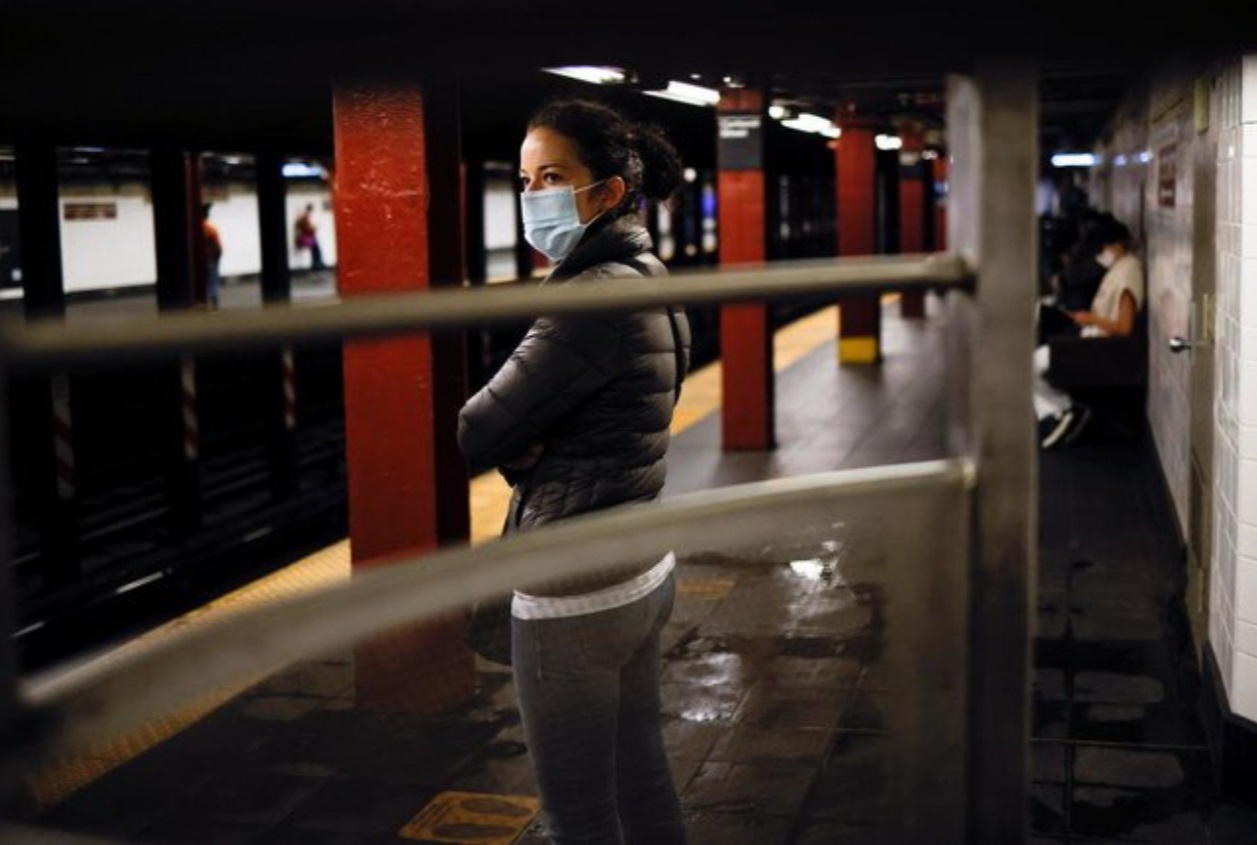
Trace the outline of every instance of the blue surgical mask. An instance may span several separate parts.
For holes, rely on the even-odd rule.
[[[586,223],[581,223],[575,200],[575,194],[601,185],[601,181],[578,189],[568,186],[521,193],[521,213],[525,238],[529,244],[555,262],[561,261],[569,255],[594,219]]]

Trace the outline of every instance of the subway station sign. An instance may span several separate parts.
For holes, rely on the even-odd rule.
[[[763,166],[762,117],[759,113],[733,113],[718,115],[718,165],[720,170],[762,170]]]

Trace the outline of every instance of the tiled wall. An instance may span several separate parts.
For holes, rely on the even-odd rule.
[[[1211,583],[1209,639],[1226,687],[1232,712],[1257,720],[1257,56],[1250,56],[1221,71],[1214,87],[1212,115],[1218,127],[1217,164],[1217,277],[1215,441],[1214,554]]]
[[[1212,545],[1209,581],[1208,641],[1221,672],[1232,712],[1257,721],[1257,55],[1212,70],[1155,80],[1127,106],[1115,125],[1093,193],[1096,204],[1125,220],[1140,241],[1147,274],[1150,336],[1148,418],[1183,536],[1189,532],[1191,413],[1213,413]],[[1216,164],[1216,195],[1212,201],[1216,236],[1212,248],[1216,305],[1212,354],[1214,358],[1214,407],[1191,408],[1191,358],[1169,353],[1168,340],[1173,335],[1191,335],[1192,276],[1198,257],[1192,252],[1197,212],[1208,215],[1211,209],[1196,209],[1193,163],[1199,155]],[[1196,108],[1207,99],[1207,130],[1197,120]],[[1145,166],[1132,165],[1142,152]]]
[[[1112,213],[1129,226],[1145,270],[1149,334],[1149,363],[1148,420],[1181,528],[1188,524],[1190,469],[1190,360],[1169,351],[1169,338],[1189,334],[1188,328],[1192,288],[1193,186],[1192,163],[1196,145],[1204,142],[1194,130],[1192,78],[1179,76],[1152,82],[1149,89],[1137,92],[1124,106],[1115,124],[1111,142],[1101,150],[1104,162],[1094,175],[1098,188],[1093,193],[1094,204]]]
[[[1197,145],[1208,143],[1193,127],[1193,89],[1190,78],[1154,86],[1150,98],[1158,107],[1150,109],[1146,150],[1151,157],[1143,187],[1144,235],[1149,316],[1149,373],[1148,416],[1161,464],[1182,527],[1188,526],[1190,477],[1191,385],[1191,357],[1170,352],[1170,337],[1191,335],[1190,314],[1192,300],[1194,191],[1193,166]]]

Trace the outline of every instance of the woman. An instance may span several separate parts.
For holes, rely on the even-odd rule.
[[[1079,329],[1080,337],[1128,336],[1134,332],[1145,294],[1145,283],[1141,264],[1131,249],[1132,238],[1128,228],[1121,222],[1110,218],[1097,225],[1095,239],[1099,249],[1095,261],[1106,270],[1089,309],[1063,312]],[[1078,438],[1092,416],[1090,409],[1050,383],[1047,376],[1051,366],[1050,345],[1037,346],[1034,359],[1035,377],[1033,400],[1037,419],[1040,449],[1050,449],[1071,443]]]
[[[674,605],[674,557],[625,568],[594,570],[579,579],[513,595],[511,658],[523,724],[551,837],[555,843],[681,843],[685,836],[660,732],[659,635]],[[537,319],[500,371],[461,409],[458,442],[473,470],[498,468],[514,488],[505,532],[527,530],[583,513],[654,499],[663,487],[671,416],[689,358],[689,327],[682,311],[663,307],[627,313]],[[656,128],[634,124],[604,105],[574,99],[550,104],[533,115],[521,148],[521,206],[526,240],[556,264],[542,284],[633,283],[634,278],[666,274],[637,215],[642,200],[667,200],[681,183],[681,165],[675,149]]]

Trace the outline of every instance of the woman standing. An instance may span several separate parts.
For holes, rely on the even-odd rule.
[[[523,724],[551,837],[558,845],[685,842],[679,804],[669,771],[660,728],[659,636],[675,602],[674,556],[612,571],[594,570],[582,578],[514,595],[511,608],[512,664]],[[461,409],[458,444],[474,470],[498,468],[514,487],[505,533],[527,530],[583,513],[654,499],[663,487],[672,413],[689,360],[689,327],[682,310],[659,307],[630,313],[538,318],[500,371]],[[531,118],[521,149],[521,209],[527,241],[556,264],[542,284],[578,284],[615,279],[617,285],[666,273],[637,214],[643,200],[667,200],[681,183],[681,164],[675,149],[657,128],[632,123],[604,104],[570,99],[545,106]]]

